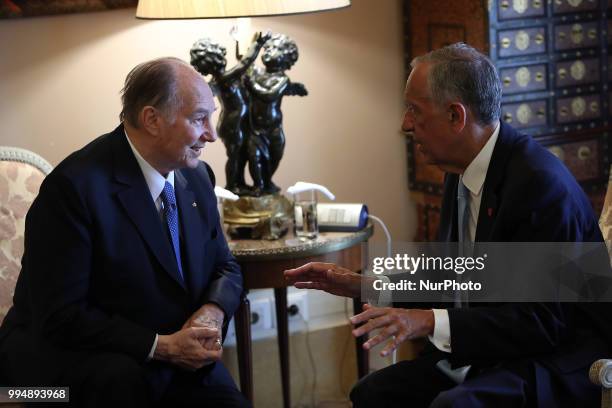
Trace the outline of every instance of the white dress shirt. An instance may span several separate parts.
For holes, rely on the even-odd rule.
[[[161,211],[163,207],[161,196],[166,181],[170,183],[174,189],[174,171],[169,172],[168,176],[165,178],[143,158],[132,143],[127,133],[124,128],[126,138],[133,153],[142,172],[158,212],[161,218]],[[156,334],[155,339],[147,359],[149,360],[153,358],[158,341],[159,335]]]
[[[483,186],[496,142],[498,138],[500,128],[500,124],[498,123],[493,133],[487,142],[473,160],[468,166],[460,177],[459,182],[463,182],[470,193],[467,236],[471,242],[475,242],[475,237],[482,195]],[[448,353],[452,352],[450,326],[448,311],[445,309],[433,309],[434,317],[434,330],[433,335],[429,336],[429,340],[440,350]],[[467,368],[462,376],[458,382],[462,382],[467,372]]]

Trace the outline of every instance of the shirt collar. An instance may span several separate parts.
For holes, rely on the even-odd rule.
[[[497,126],[487,142],[466,169],[461,178],[464,184],[471,193],[476,196],[480,195],[483,187],[489,165],[500,129],[500,123],[498,122]]]
[[[126,138],[143,174],[151,194],[153,201],[157,200],[163,190],[166,180],[174,187],[174,171],[170,171],[166,179],[144,159],[140,154],[132,143],[124,127],[124,131]]]

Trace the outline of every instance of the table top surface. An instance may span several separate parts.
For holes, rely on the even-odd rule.
[[[321,232],[316,239],[308,240],[301,240],[297,238],[290,232],[283,238],[276,240],[228,240],[228,244],[231,251],[238,261],[258,261],[288,259],[298,257],[305,257],[314,256],[345,249],[362,242],[366,242],[373,234],[373,224],[368,224],[364,229],[354,232]]]

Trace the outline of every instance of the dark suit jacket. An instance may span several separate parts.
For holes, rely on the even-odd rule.
[[[596,218],[586,196],[574,178],[559,160],[528,136],[521,134],[502,122],[484,184],[476,232],[476,242],[566,242],[603,241]],[[452,344],[451,362],[458,366],[468,364],[489,363],[535,357],[557,372],[566,372],[585,367],[599,357],[603,357],[609,348],[602,343],[612,339],[609,305],[605,304],[584,304],[517,303],[491,305],[473,304],[470,308],[448,309]],[[457,192],[458,174],[448,174],[445,180],[439,239],[448,242],[457,241]]]
[[[27,362],[30,355],[37,355],[37,369],[49,373],[48,380],[66,368],[83,352],[117,352],[144,362],[151,349],[156,333],[169,334],[179,330],[192,313],[204,303],[213,302],[223,309],[228,321],[237,308],[242,290],[242,277],[239,267],[229,251],[219,223],[212,171],[204,162],[195,169],[183,169],[175,172],[175,188],[179,213],[185,283],[181,281],[171,245],[141,170],[131,150],[121,125],[111,133],[101,136],[60,163],[45,180],[26,218],[25,251],[14,297],[14,303],[0,329],[0,351],[10,356],[21,355]],[[18,331],[22,341],[2,341]]]

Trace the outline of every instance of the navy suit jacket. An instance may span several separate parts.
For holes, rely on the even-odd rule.
[[[58,369],[69,367],[71,355],[76,358],[79,352],[117,352],[144,361],[151,350],[156,333],[169,334],[179,330],[193,312],[205,303],[212,302],[223,308],[228,321],[237,308],[242,291],[242,276],[238,265],[229,250],[219,223],[212,171],[204,162],[196,168],[175,171],[175,189],[178,206],[185,280],[181,281],[171,245],[141,170],[131,150],[121,125],[112,132],[98,138],[60,163],[45,180],[26,218],[25,251],[14,297],[14,304],[0,329],[0,352],[43,355],[39,368],[52,370],[52,365],[59,365]],[[1,342],[17,329],[29,340],[7,350]],[[54,353],[62,358],[53,359]]]
[[[570,242],[603,241],[596,217],[586,196],[572,175],[559,160],[530,137],[519,133],[502,122],[501,127],[484,183],[475,239],[479,242]],[[449,357],[453,365],[486,364],[531,357],[539,358],[556,371],[565,372],[585,367],[609,350],[600,343],[612,340],[609,304],[566,304],[534,303],[484,305],[477,303],[468,308],[449,309],[449,318],[452,341],[452,352]],[[439,240],[449,242],[457,241],[457,174],[447,174],[445,181],[439,235]]]

